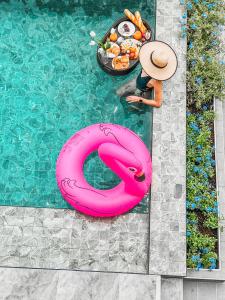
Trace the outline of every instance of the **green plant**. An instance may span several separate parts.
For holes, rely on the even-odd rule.
[[[214,234],[218,227],[218,211],[215,184],[215,167],[213,139],[213,126],[214,112],[206,107],[204,107],[205,110],[200,112],[196,113],[187,112],[187,199],[186,203],[187,207],[187,263],[188,267],[200,269],[201,268],[215,268],[217,256],[216,252],[217,238]]]
[[[182,17],[181,22],[182,36],[187,38],[187,111],[187,202],[187,267],[201,269],[199,268],[215,269],[217,265],[217,248],[218,210],[216,192],[216,186],[214,150],[214,121],[213,102],[214,98],[224,99],[225,83],[225,63],[219,59],[219,54],[222,50],[222,45],[219,38],[221,29],[225,22],[224,16],[225,8],[221,1],[215,0],[193,0],[187,1],[181,0],[181,4],[186,4],[187,12]]]
[[[186,26],[187,32],[187,42],[188,46],[187,57],[187,97],[188,105],[194,104],[198,109],[201,108],[202,104],[211,103],[212,99],[215,98],[224,99],[225,95],[225,63],[219,59],[219,53],[223,52],[222,44],[220,41],[220,33],[223,29],[225,22],[224,16],[225,12],[225,9],[222,1],[214,0],[201,1],[199,0],[186,1],[187,9],[187,22]]]

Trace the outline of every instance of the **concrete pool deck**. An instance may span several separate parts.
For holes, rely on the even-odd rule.
[[[181,300],[183,286],[181,279],[160,280],[162,275],[182,277],[186,275],[186,210],[185,206],[186,150],[186,64],[185,57],[187,41],[180,39],[179,19],[183,11],[183,7],[179,5],[179,1],[171,0],[166,2],[159,0],[157,4],[156,33],[156,39],[162,40],[169,43],[176,51],[178,57],[179,65],[176,75],[170,80],[164,84],[164,102],[161,108],[154,110],[153,121],[153,142],[152,149],[153,175],[150,214],[129,214],[108,220],[94,220],[72,211],[65,210],[15,207],[0,207],[1,223],[0,279],[2,283],[0,293],[6,298],[11,295],[17,295],[21,292],[22,299],[41,299],[41,295],[45,294],[45,299],[76,299],[79,286],[87,289],[87,294],[79,294],[79,299],[103,299],[107,296],[106,291],[111,291],[107,299],[161,299],[161,295],[166,300],[171,292],[175,300]],[[38,292],[35,286],[44,286]],[[42,285],[42,279],[46,278],[46,284]],[[66,269],[67,271],[46,269]],[[35,271],[30,268],[41,268]],[[103,294],[97,296],[96,291]],[[17,267],[18,269],[6,267]]]

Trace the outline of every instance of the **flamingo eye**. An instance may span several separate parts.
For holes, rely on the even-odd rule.
[[[129,166],[129,170],[132,172],[136,172],[138,170],[136,168],[130,167]]]

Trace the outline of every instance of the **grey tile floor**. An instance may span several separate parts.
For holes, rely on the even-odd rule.
[[[63,269],[80,270],[122,272],[147,273],[148,265],[148,214],[129,214],[114,218],[102,220],[86,217],[74,211],[68,210],[43,209],[15,207],[0,207],[0,266]]]
[[[128,300],[160,300],[159,294],[160,292],[160,276],[140,276],[132,274],[125,274],[86,272],[79,272],[57,271],[14,269],[0,268],[0,299],[17,300],[15,299],[28,300],[96,300]]]

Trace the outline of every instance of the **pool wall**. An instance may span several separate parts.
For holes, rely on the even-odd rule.
[[[120,272],[143,273],[147,273],[148,269],[148,250],[149,214],[128,214],[115,218],[110,218],[101,220],[82,215],[73,210],[12,207],[0,207],[1,222],[0,235],[1,240],[0,253],[0,266],[22,267],[79,270]]]

